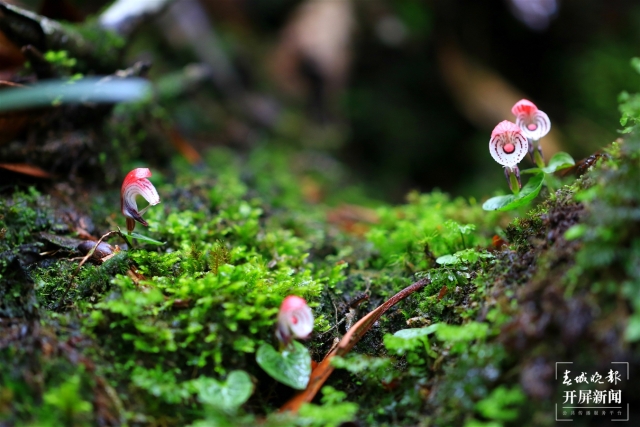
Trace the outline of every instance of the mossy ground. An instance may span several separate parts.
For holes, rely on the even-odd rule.
[[[97,237],[121,222],[117,190],[88,194],[71,210],[56,191],[16,190],[2,197],[0,255],[2,281],[0,311],[0,419],[4,425],[255,425],[258,419],[266,425],[336,425],[353,417],[365,425],[553,425],[555,402],[562,397],[553,376],[555,362],[571,360],[585,367],[603,369],[612,361],[629,361],[635,369],[638,359],[632,342],[638,339],[638,247],[638,137],[633,135],[615,145],[591,173],[561,189],[520,218],[483,211],[474,200],[452,199],[443,193],[410,194],[405,205],[391,206],[367,199],[335,173],[324,174],[313,154],[264,145],[245,157],[219,148],[208,153],[204,164],[194,168],[180,160],[153,176],[163,203],[147,211],[148,229],[142,232],[166,243],[158,248],[138,243],[101,264],[90,261],[78,269],[81,255],[73,246],[86,226]],[[262,342],[273,343],[275,316],[283,297],[292,293],[308,299],[316,317],[315,332],[306,344],[318,361],[354,321],[420,277],[429,277],[430,285],[387,312],[348,356],[339,360],[322,398],[294,417],[275,413],[294,391],[272,380],[255,362],[255,351]],[[237,369],[249,373],[255,388],[251,397],[238,411],[223,411],[199,398],[199,378],[223,379]],[[446,323],[433,334],[405,339],[393,336],[397,330],[422,327]],[[574,240],[564,238],[568,229],[574,230]],[[112,245],[125,244],[114,237]]]

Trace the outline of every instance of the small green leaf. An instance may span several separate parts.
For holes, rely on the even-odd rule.
[[[400,330],[393,334],[394,336],[405,339],[412,339],[429,335],[437,330],[439,324],[433,324],[426,327],[420,328],[414,328],[404,329]]]
[[[571,166],[575,165],[575,161],[568,153],[562,152],[558,152],[551,158],[547,166],[542,169],[545,173],[554,173],[555,171],[571,167]]]
[[[630,60],[632,68],[634,68],[636,72],[640,73],[640,58],[636,57],[635,57]]]
[[[574,240],[579,238],[583,236],[587,229],[586,225],[582,224],[576,224],[568,229],[564,234],[564,238],[567,240]]]
[[[464,263],[473,264],[482,259],[493,258],[493,255],[487,252],[480,252],[474,249],[465,249],[450,255],[444,255],[436,259],[436,262],[441,265],[454,265]]]
[[[640,340],[640,316],[636,313],[630,317],[624,334],[625,338],[628,342],[635,342]]]
[[[434,332],[437,328],[439,324],[435,324],[422,328],[414,328],[399,330],[394,335],[386,334],[383,339],[385,347],[391,352],[399,355],[403,355],[408,351],[414,351],[420,348],[424,348],[429,356],[436,358],[437,354],[431,349],[429,342],[428,335]]]
[[[536,174],[542,172],[550,174],[550,173],[573,166],[575,163],[574,159],[567,153],[563,152],[558,152],[551,158],[548,164],[545,168],[532,168],[520,171],[521,174]]]
[[[278,381],[295,389],[302,390],[306,388],[311,374],[311,357],[307,349],[299,342],[293,341],[291,346],[287,348],[281,353],[277,351],[270,344],[264,344],[257,350],[256,360],[259,366],[273,378]]]
[[[198,393],[198,399],[201,403],[209,405],[225,410],[234,411],[247,401],[253,391],[253,385],[249,376],[245,371],[237,370],[229,373],[226,382],[220,382],[208,377],[201,377],[193,381],[193,385]]]
[[[538,194],[542,188],[544,177],[543,172],[533,176],[521,190],[518,195],[509,195],[494,197],[486,201],[483,205],[483,209],[489,211],[497,210],[502,211],[508,211],[527,204],[533,200]]]
[[[448,265],[457,264],[461,262],[461,261],[457,256],[453,255],[443,255],[445,256],[441,256],[436,259],[436,262],[441,265]]]
[[[516,386],[510,390],[504,386],[499,386],[491,392],[489,396],[478,402],[475,406],[476,410],[485,418],[500,421],[512,421],[516,419],[520,413],[519,406],[526,402],[526,395]]]
[[[629,117],[628,113],[623,113],[621,118],[620,119],[620,123],[622,126],[626,126],[628,122],[629,118]]]
[[[164,245],[165,243],[153,239],[138,233],[132,233],[134,232],[126,234],[126,236],[130,237],[142,242],[154,245]]]
[[[520,171],[520,174],[537,174],[543,172],[542,169],[535,167],[537,168],[531,168],[523,170]]]
[[[498,196],[488,199],[482,206],[484,210],[489,211],[499,210],[502,211],[510,210],[509,208],[513,203],[516,199],[516,195],[511,194],[510,195]]]
[[[462,325],[437,324],[437,329],[435,330],[437,338],[442,341],[449,342],[466,342],[478,339],[482,339],[486,337],[488,333],[488,323],[470,322]],[[435,327],[436,325],[432,325],[430,326]]]

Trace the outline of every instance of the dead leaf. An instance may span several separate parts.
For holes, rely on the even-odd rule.
[[[0,163],[0,168],[8,170],[14,172],[34,177],[48,179],[52,179],[53,175],[36,166],[20,163]],[[0,129],[2,129],[1,124],[1,118],[0,121]]]
[[[202,158],[198,151],[183,137],[177,129],[173,128],[169,132],[171,142],[178,152],[184,156],[191,165],[198,164],[202,162]]]

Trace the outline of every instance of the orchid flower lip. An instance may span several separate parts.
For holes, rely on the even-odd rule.
[[[149,206],[157,205],[160,201],[157,191],[151,182],[147,178],[151,176],[151,171],[147,168],[136,168],[128,173],[123,182],[121,189],[121,209],[123,214],[127,220],[127,227],[128,231],[132,231],[135,226],[135,220],[145,226],[149,224],[141,217]],[[150,205],[138,212],[136,199],[138,195],[142,196]]]
[[[278,315],[278,325],[276,333],[277,338],[284,344],[288,345],[293,338],[304,339],[310,335],[313,330],[314,317],[311,310],[304,299],[296,296],[290,295],[285,298],[282,303]]]
[[[551,127],[551,123],[549,117],[532,102],[523,98],[515,104],[512,109],[512,113],[516,116],[516,123],[520,128],[526,137],[534,140],[538,140],[547,135]]]
[[[489,144],[489,149],[492,156],[502,166],[511,168],[517,165],[525,156],[529,149],[529,142],[519,127],[513,123],[506,120],[499,123],[493,130]]]

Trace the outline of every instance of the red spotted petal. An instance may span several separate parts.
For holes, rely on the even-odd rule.
[[[489,144],[490,153],[494,159],[503,166],[508,167],[514,167],[524,158],[528,151],[528,141],[519,127],[515,124],[506,120],[499,123],[492,132]]]

